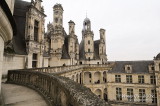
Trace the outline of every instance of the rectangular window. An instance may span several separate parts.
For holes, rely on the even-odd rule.
[[[155,70],[153,65],[151,68],[153,71]]]
[[[155,89],[153,90],[151,90],[152,102],[153,103],[157,103],[157,93]]]
[[[132,83],[132,75],[126,75],[126,82],[128,83]]]
[[[90,40],[88,40],[88,44],[90,44]]]
[[[119,83],[120,81],[121,83],[121,75],[115,75],[115,82]]]
[[[88,52],[90,52],[90,49],[88,49]]]
[[[34,41],[38,41],[38,28],[39,22],[35,20],[34,25]]]
[[[146,98],[145,89],[139,89],[139,98],[140,102],[146,102]]]
[[[144,76],[143,75],[139,75],[138,78],[138,83],[144,83]]]
[[[37,67],[37,54],[33,53],[32,60],[32,66],[33,68]]]
[[[133,90],[132,88],[127,88],[127,98],[129,102],[133,102],[134,101],[134,97]]]
[[[122,99],[122,89],[120,88],[116,88],[116,100],[117,100],[121,101]]]
[[[91,78],[91,72],[89,75],[89,78]]]
[[[150,78],[150,83],[152,84],[156,84],[156,80],[154,75],[151,75]]]

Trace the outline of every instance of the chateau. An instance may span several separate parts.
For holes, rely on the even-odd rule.
[[[7,82],[27,86],[41,93],[50,105],[73,106],[87,106],[94,106],[95,104],[98,106],[133,106],[137,105],[142,106],[160,106],[160,53],[153,60],[145,61],[118,61],[112,62],[107,60],[106,49],[106,42],[105,29],[100,28],[99,33],[100,39],[95,41],[94,38],[94,34],[91,28],[91,20],[86,17],[83,22],[82,35],[82,41],[79,43],[75,30],[75,23],[71,20],[68,22],[69,32],[66,32],[63,26],[63,12],[64,10],[61,4],[55,4],[53,7],[53,22],[49,22],[47,25],[47,31],[45,32],[45,15],[43,7],[41,6],[42,0],[32,0],[28,2],[20,0],[16,0],[7,4],[5,0],[0,0],[0,14],[3,13],[2,17],[0,21],[5,23],[0,23],[0,45],[2,46],[0,49],[0,71],[3,78],[8,78]]]

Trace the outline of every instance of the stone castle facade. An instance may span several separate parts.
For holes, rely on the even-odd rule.
[[[67,34],[63,26],[63,6],[62,8],[61,4],[55,4],[53,8],[54,13],[53,18],[53,22],[48,24],[47,27],[47,32],[45,35],[45,54],[43,55],[47,55],[50,57],[49,62],[49,66],[56,66],[69,65],[88,64],[105,64],[107,60],[106,55],[105,35],[105,31],[104,29],[100,29],[100,40],[94,41],[94,35],[92,30],[91,29],[91,21],[87,18],[84,20],[83,25],[82,36],[82,40],[80,44],[79,44],[77,36],[75,32],[75,23],[71,20],[68,22],[69,26],[69,33]]]
[[[94,35],[92,30],[91,29],[91,21],[87,18],[84,20],[82,34],[82,40],[80,44],[79,44],[77,36],[75,33],[75,24],[73,21],[69,21],[69,33],[67,34],[63,26],[63,7],[59,4],[54,5],[53,10],[53,22],[48,24],[47,27],[47,32],[45,32],[44,24],[46,15],[44,14],[44,10],[42,6],[41,5],[42,0],[34,0],[36,1],[27,2],[19,0],[15,0],[14,16],[17,26],[17,33],[15,37],[13,37],[13,40],[6,47],[4,60],[5,58],[4,66],[6,66],[9,62],[13,65],[10,65],[8,69],[3,69],[6,70],[11,69],[14,67],[17,62],[22,64],[20,64],[16,65],[18,69],[24,68],[47,67],[60,66],[67,65],[90,64],[105,64],[107,60],[106,54],[105,31],[104,29],[100,29],[100,40],[94,41]]]
[[[99,40],[94,41],[94,34],[91,28],[91,22],[89,18],[85,18],[83,22],[82,36],[82,40],[79,44],[78,38],[75,31],[75,23],[71,20],[68,22],[69,26],[69,30],[68,35],[63,26],[63,8],[61,4],[54,5],[53,10],[53,22],[48,23],[46,33],[44,28],[45,18],[44,10],[41,4],[42,0],[31,0],[31,2],[27,2],[19,0],[15,0],[13,16],[15,20],[17,27],[17,33],[13,36],[13,33],[7,34],[11,36],[9,37],[5,41],[0,38],[0,40],[4,48],[2,51],[0,48],[0,55],[4,59],[0,58],[0,69],[2,69],[3,75],[7,75],[7,70],[18,69],[38,68],[45,67],[49,67],[46,69],[56,66],[62,66],[59,70],[61,70],[63,66],[67,71],[69,65],[80,67],[83,66],[88,65],[92,66],[93,64],[96,66],[87,68],[85,67],[79,70],[78,69],[66,72],[66,71],[59,74],[61,76],[63,76],[73,80],[78,83],[82,84],[89,88],[94,93],[101,98],[105,100],[109,103],[115,105],[139,105],[143,106],[148,105],[153,106],[157,105],[160,106],[160,72],[160,53],[153,60],[147,61],[127,61],[107,62],[105,32],[104,28],[99,30],[100,36]],[[5,45],[4,46],[4,42],[7,42]],[[100,69],[99,66],[103,66]],[[11,41],[12,36],[14,37]],[[7,41],[11,40],[10,42]],[[4,49],[4,56],[3,54]]]

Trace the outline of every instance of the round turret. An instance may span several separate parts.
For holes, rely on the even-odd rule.
[[[155,60],[160,60],[160,52],[155,58]]]
[[[90,19],[86,17],[84,20],[83,25],[83,30],[87,30],[91,31],[91,23]]]
[[[63,9],[62,5],[57,3],[57,5],[56,3],[53,7],[53,9],[62,9],[63,11]]]
[[[53,19],[53,25],[55,29],[56,26],[60,26],[63,27],[63,9],[62,5],[57,3],[57,5],[56,3],[53,7],[54,14],[53,15],[54,18]]]
[[[86,17],[84,20],[83,24],[84,22],[84,26],[85,25],[90,23],[90,19]]]

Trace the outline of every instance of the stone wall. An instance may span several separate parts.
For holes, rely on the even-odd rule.
[[[2,38],[1,37],[0,35],[0,47],[1,45],[0,50],[0,83],[1,81],[2,69],[3,60],[3,56],[4,46],[4,42]],[[0,84],[0,92],[1,90],[1,82]]]
[[[10,10],[11,9],[7,7],[9,7],[5,0],[0,0],[0,82],[1,80],[2,73],[3,63],[2,65],[3,58],[4,46],[5,46],[4,44],[12,39],[14,33],[16,33],[16,32],[15,28],[16,30],[15,22],[12,16],[12,12],[11,14],[12,9]],[[14,6],[14,0],[12,0],[13,2],[12,6]],[[0,85],[0,94],[1,92],[1,83]]]
[[[49,106],[108,106],[108,104],[103,100],[99,98],[94,94],[87,88],[67,78],[59,76],[52,74],[45,73],[33,71],[25,70],[21,71],[23,70],[15,71],[17,70],[10,70],[8,74],[8,78],[7,82],[10,83],[14,83],[27,86],[34,89],[44,96],[45,98],[48,102]]]
[[[3,70],[2,74],[4,78],[7,74],[8,72],[8,70],[19,69],[24,69],[25,67],[25,62],[26,58],[25,60],[26,57],[23,55],[4,55],[3,60],[3,65],[2,72]]]

